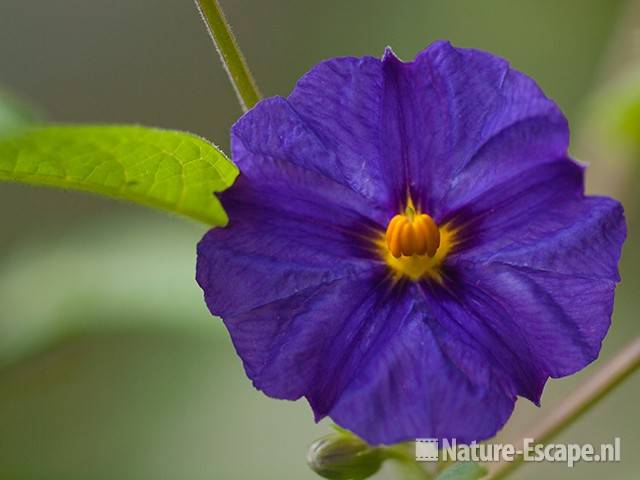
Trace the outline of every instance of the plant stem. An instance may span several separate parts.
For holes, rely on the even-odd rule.
[[[574,422],[640,367],[640,336],[622,349],[603,367],[588,379],[563,401],[559,404],[557,408],[529,433],[524,437],[533,439],[536,444],[543,444],[554,437]],[[489,466],[489,475],[487,479],[494,480],[503,479],[522,464],[523,456],[519,455],[510,462],[500,462]]]
[[[217,0],[194,0],[220,56],[222,62],[228,74],[244,113],[251,108],[260,100],[261,96],[241,51]]]

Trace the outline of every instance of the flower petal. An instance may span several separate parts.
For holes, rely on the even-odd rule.
[[[228,228],[210,230],[198,245],[197,278],[212,313],[223,317],[248,311],[261,305],[287,298],[303,290],[324,285],[340,279],[356,276],[360,271],[371,271],[370,254],[354,235],[360,225],[352,225],[352,229],[329,228],[310,211],[306,217],[302,211],[296,215],[276,209],[277,203],[273,198],[270,204],[251,203],[252,196],[257,197],[256,191],[245,188],[240,184],[233,192],[229,192],[230,201],[224,205],[232,216]]]
[[[537,270],[553,272],[567,276],[605,279],[613,281],[619,281],[617,266],[626,232],[623,210],[619,203],[609,198],[584,196],[582,192],[583,180],[583,169],[572,161],[566,160],[536,167],[525,172],[507,184],[501,185],[484,193],[468,205],[453,213],[452,219],[459,227],[459,239],[462,243],[449,261],[453,264],[460,260],[482,263],[498,262]]]
[[[464,203],[484,190],[500,183],[534,165],[560,159],[565,155],[568,144],[569,134],[566,120],[555,104],[549,100],[529,77],[510,68],[505,60],[487,53],[469,49],[454,48],[447,42],[436,42],[420,53],[414,62],[402,63],[389,51],[384,57],[386,96],[395,98],[395,102],[388,102],[385,116],[397,118],[397,122],[385,132],[385,137],[396,141],[392,148],[403,157],[412,194],[421,207],[438,220],[458,204]]]
[[[610,325],[616,282],[610,279],[583,277],[496,262],[491,263],[464,265],[465,270],[456,284],[462,293],[466,308],[473,313],[474,320],[480,328],[501,325],[494,340],[485,343],[497,353],[496,340],[504,341],[513,351],[519,368],[529,372],[534,368],[545,375],[542,385],[547,376],[558,377],[576,373],[597,358],[604,338]],[[518,393],[538,403],[542,388],[541,384],[538,394],[532,396],[520,387]]]
[[[474,264],[459,275],[454,286],[446,289],[423,284],[426,302],[416,301],[408,314],[397,308],[396,313],[405,316],[398,329],[361,367],[330,412],[331,417],[341,425],[354,431],[372,443],[393,442],[419,437],[454,438],[466,442],[492,437],[509,417],[516,395],[525,396],[538,403],[547,377],[567,375],[581,369],[596,358],[610,322],[615,285],[613,281],[586,278],[568,279],[563,275],[498,264],[480,265]]]
[[[393,183],[399,185],[403,179],[394,167],[394,158],[382,158],[381,145],[384,141],[381,126],[383,98],[383,84],[382,61],[369,57],[343,57],[322,62],[314,67],[298,81],[294,90],[287,99],[276,97],[262,101],[235,124],[232,130],[233,157],[243,173],[253,177],[254,170],[260,170],[263,157],[287,161],[299,168],[314,172],[339,185],[363,197],[374,208],[389,208]],[[251,151],[254,155],[237,157],[242,148]]]
[[[372,342],[381,330],[390,328],[382,317],[374,315],[378,289],[385,272],[378,271],[357,277],[337,280],[311,289],[301,290],[289,298],[263,305],[244,313],[225,317],[225,322],[232,336],[236,348],[243,359],[247,373],[257,388],[275,398],[296,399],[302,396],[313,397],[312,405],[318,419],[324,417],[341,392],[342,385],[355,373],[351,362],[355,362],[369,351],[368,343]]]
[[[472,346],[465,345],[442,328],[420,297],[403,289],[389,289],[382,269],[298,290],[286,298],[272,300],[245,311],[226,314],[224,320],[247,372],[256,387],[272,397],[290,399],[306,396],[318,420],[328,415],[341,425],[350,429],[371,443],[391,443],[418,437],[456,438],[462,442],[491,437],[504,423],[513,408],[515,396],[511,380]]]
[[[225,205],[239,201],[246,204],[252,202],[260,203],[273,199],[283,211],[308,212],[327,221],[339,210],[351,216],[356,215],[384,225],[389,215],[381,201],[377,201],[357,190],[343,174],[344,162],[351,159],[348,155],[339,157],[335,152],[327,147],[302,119],[286,99],[275,97],[262,101],[233,125],[231,136],[233,159],[240,169],[242,182],[226,199]],[[237,193],[241,188],[244,193]],[[249,200],[242,197],[251,196]]]
[[[414,292],[407,292],[390,312],[383,314],[384,321],[394,326],[387,335],[379,337],[369,353],[360,363],[350,382],[342,387],[342,392],[329,414],[338,424],[355,432],[372,444],[394,443],[420,437],[456,439],[462,443],[491,437],[501,428],[511,414],[516,399],[510,379],[471,345],[462,342],[441,326],[432,309]],[[310,399],[313,404],[317,402],[314,391]]]
[[[377,205],[381,203],[396,213],[397,190],[403,189],[404,181],[397,152],[386,154],[385,148],[388,140],[385,135],[385,89],[382,61],[371,57],[341,57],[322,62],[314,67],[298,81],[294,90],[288,98],[288,102],[308,128],[313,131],[317,138],[335,157],[329,162],[324,158],[316,158],[315,162],[326,165],[332,177],[363,195]]]
[[[371,250],[371,229],[380,227],[369,217],[376,211],[368,207],[363,197],[320,173],[299,165],[299,149],[289,153],[286,144],[278,141],[277,124],[269,118],[276,112],[289,110],[282,99],[263,103],[264,115],[254,119],[257,131],[250,137],[238,134],[243,128],[234,130],[234,159],[246,167],[234,186],[223,194],[222,200],[230,217],[228,228],[210,230],[198,245],[197,279],[205,294],[205,299],[212,313],[223,317],[248,374],[259,388],[275,397],[296,398],[304,393],[300,388],[310,380],[307,376],[286,374],[287,368],[278,369],[274,357],[281,347],[286,359],[295,357],[295,346],[290,346],[287,339],[296,335],[294,322],[322,326],[323,301],[343,314],[334,321],[344,320],[346,303],[362,297],[350,298],[351,290],[345,290],[342,285],[358,284],[362,277],[384,277],[386,272]],[[293,372],[309,366],[295,362],[287,367]],[[333,335],[342,327],[336,322],[324,334]]]

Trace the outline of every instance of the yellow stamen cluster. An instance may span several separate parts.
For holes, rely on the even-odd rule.
[[[389,250],[393,257],[398,258],[402,256],[423,256],[434,257],[440,245],[440,232],[434,220],[427,214],[416,214],[412,208],[407,208],[406,214],[399,214],[394,216],[388,224],[385,236],[386,243]]]
[[[389,222],[386,231],[381,231],[375,241],[381,259],[387,264],[396,282],[405,279],[413,281],[420,281],[424,279],[429,279],[439,283],[443,283],[443,264],[457,244],[458,230],[450,222],[438,226],[432,217],[415,209],[413,202],[409,198],[404,212],[393,217]]]

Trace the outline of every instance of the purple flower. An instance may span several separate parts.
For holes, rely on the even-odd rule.
[[[620,252],[626,233],[622,205],[609,198],[583,195],[583,167],[568,157],[569,130],[564,116],[531,79],[491,54],[438,42],[421,52],[414,62],[402,63],[389,49],[382,58],[336,58],[321,63],[300,79],[291,96],[264,99],[232,127],[233,158],[243,172],[236,185],[222,197],[231,220],[228,228],[209,231],[198,246],[197,278],[212,314],[222,316],[250,379],[267,395],[283,399],[307,398],[318,420],[326,416],[372,443],[392,443],[417,437],[455,438],[467,442],[493,436],[511,414],[517,395],[538,403],[547,378],[572,374],[596,359],[610,323]]]

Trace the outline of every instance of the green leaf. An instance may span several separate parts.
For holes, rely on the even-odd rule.
[[[434,480],[475,480],[480,479],[487,473],[486,469],[474,462],[468,461],[470,462],[459,462],[450,466],[441,472]]]
[[[0,137],[4,137],[15,134],[26,127],[30,125],[40,117],[27,103],[20,99],[1,90],[0,91]]]
[[[87,191],[127,200],[185,215],[212,225],[226,225],[228,218],[214,192],[220,192],[230,187],[238,174],[238,169],[220,150],[200,137],[187,133],[132,126],[53,126],[30,130],[20,135],[0,141],[0,181],[9,181]]]

